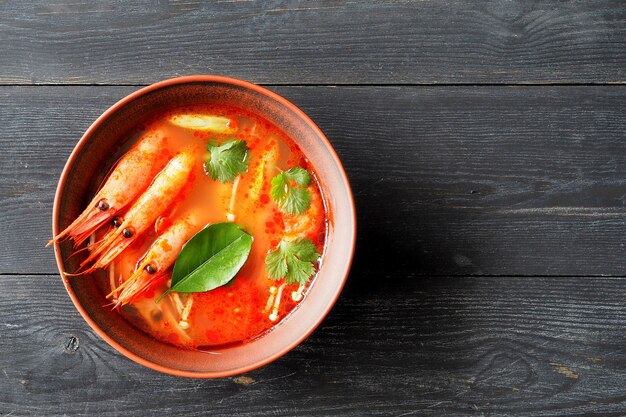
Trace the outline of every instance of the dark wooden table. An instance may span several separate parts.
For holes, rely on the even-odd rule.
[[[571,2],[494,0],[473,5],[463,1],[271,1],[183,2],[64,1],[0,2],[0,416],[322,416],[626,416],[626,300],[626,4],[622,1]],[[50,235],[51,207],[58,176],[74,144],[94,119],[114,102],[142,86],[165,78],[196,73],[225,74],[263,84],[296,103],[321,126],[341,156],[353,185],[359,217],[357,253],[347,287],[329,316],[308,340],[276,362],[240,377],[212,380],[191,380],[158,374],[124,358],[93,333],[74,308],[57,274],[52,251],[43,247]]]

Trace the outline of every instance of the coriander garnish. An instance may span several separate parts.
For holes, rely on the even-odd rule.
[[[242,140],[232,140],[219,145],[208,143],[207,148],[209,154],[205,163],[205,170],[210,177],[214,180],[218,180],[223,183],[233,181],[238,175],[246,172],[248,168],[248,163],[247,159],[248,153],[248,148],[246,142]]]
[[[294,283],[301,284],[308,282],[315,272],[314,264],[318,262],[320,256],[317,252],[317,248],[309,238],[302,238],[294,241],[282,240],[277,247],[268,253],[265,260],[266,270],[271,279],[278,280],[285,278],[286,282],[290,284]]]
[[[289,214],[296,215],[302,214],[309,208],[311,200],[311,196],[309,192],[306,188],[311,182],[311,178],[309,172],[300,167],[295,167],[285,171],[281,172],[272,179],[271,184],[271,196],[278,205],[281,211]]]

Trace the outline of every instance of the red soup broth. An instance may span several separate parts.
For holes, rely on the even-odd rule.
[[[208,224],[232,221],[242,226],[254,239],[249,257],[243,267],[231,282],[226,285],[207,292],[189,294],[173,293],[156,302],[157,298],[169,288],[170,269],[163,278],[153,284],[129,303],[116,308],[128,321],[156,339],[185,348],[209,347],[248,341],[264,333],[278,324],[301,302],[314,279],[303,287],[270,279],[265,270],[265,255],[284,238],[310,238],[317,247],[318,253],[323,254],[327,229],[327,216],[324,201],[312,166],[295,143],[290,138],[268,121],[241,109],[218,106],[204,106],[181,109],[164,114],[145,126],[136,136],[140,137],[158,129],[166,136],[166,154],[173,155],[183,150],[193,152],[198,160],[186,186],[179,194],[177,200],[160,219],[155,219],[155,226],[128,248],[109,266],[103,288],[108,293],[113,285],[117,286],[134,271],[138,262],[162,229],[178,219],[191,213],[198,219],[198,231]],[[282,213],[270,196],[271,179],[282,170],[286,170],[299,165],[309,171],[313,180],[308,188],[312,198],[310,207],[304,214],[297,216]],[[247,172],[240,175],[238,181],[226,183],[213,180],[203,171],[207,144],[210,140],[219,143],[233,139],[245,140],[249,149]],[[229,117],[235,133],[219,134],[209,131],[186,129],[171,123],[169,119],[179,113],[208,114]]]

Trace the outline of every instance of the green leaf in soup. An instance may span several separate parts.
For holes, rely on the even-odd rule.
[[[223,183],[234,181],[237,176],[246,172],[248,168],[248,148],[246,142],[242,140],[233,140],[224,143],[219,146],[213,143],[207,143],[207,149],[209,152],[208,158],[205,162],[205,172],[214,180],[218,180]]]
[[[172,274],[171,286],[157,301],[171,292],[179,292],[184,293],[208,291],[227,284],[238,272],[248,258],[254,237],[246,233],[238,224],[225,222],[209,225],[194,235],[183,247],[175,263]]]
[[[286,213],[294,215],[299,215],[305,212],[309,208],[311,201],[311,196],[309,192],[306,188],[311,182],[311,177],[308,171],[300,167],[294,167],[286,171],[281,172],[272,179],[271,184],[271,189],[270,194],[281,210]],[[291,185],[292,180],[297,186]]]
[[[317,252],[317,248],[309,238],[302,238],[294,241],[282,240],[277,247],[269,252],[266,256],[265,263],[268,274],[271,279],[278,280],[285,278],[286,282],[290,284],[295,283],[302,284],[306,284],[315,273],[315,269],[314,264],[318,262],[320,256]]]

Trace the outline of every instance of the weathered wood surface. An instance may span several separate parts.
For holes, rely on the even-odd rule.
[[[532,87],[292,87],[273,87],[302,107],[325,131],[342,158],[354,188],[359,218],[359,237],[356,263],[366,269],[423,275],[473,274],[521,275],[626,275],[624,239],[626,232],[626,177],[623,172],[626,165],[626,116],[626,86]],[[0,118],[5,124],[0,135],[0,212],[4,213],[0,228],[0,273],[54,273],[56,269],[51,249],[43,247],[50,235],[51,205],[59,174],[74,144],[93,120],[110,105],[137,87],[0,87]]]
[[[626,248],[626,85],[626,70],[626,2],[614,0],[592,2],[514,1],[242,1],[95,2],[82,1],[0,2],[0,316],[0,417],[9,416],[296,416],[489,416],[539,417],[626,416]],[[355,192],[359,221],[359,240],[351,277],[338,303],[321,327],[304,343],[274,363],[240,377],[215,380],[189,380],[158,374],[125,359],[94,334],[75,310],[56,272],[52,251],[43,247],[50,234],[51,204],[61,169],[73,146],[91,122],[110,105],[139,86],[175,75],[219,73],[266,84],[304,109],[327,134],[345,164]]]
[[[92,1],[2,1],[0,8],[0,83],[144,84],[181,74],[204,73],[222,73],[262,83],[289,84],[508,83],[597,83],[626,81],[626,4],[619,0],[556,2],[547,0],[470,2],[454,0],[438,1],[266,1],[174,1],[160,2]]]
[[[380,277],[378,272],[357,268],[334,310],[318,330],[299,347],[268,366],[239,377],[216,380],[190,380],[158,374],[120,356],[94,334],[75,311],[58,276],[0,276],[0,416],[116,416],[139,415],[229,416],[238,415],[309,416],[421,415],[426,416],[624,416],[626,401],[623,384],[626,379],[626,306],[623,301],[626,279],[581,277],[420,277],[392,272]]]

